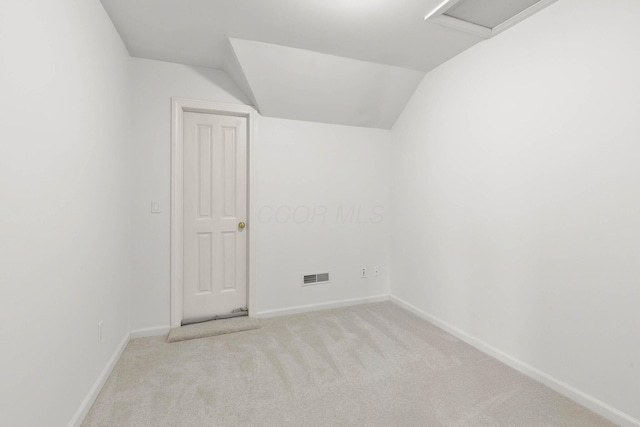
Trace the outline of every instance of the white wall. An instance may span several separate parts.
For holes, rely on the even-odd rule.
[[[508,31],[465,52],[427,75],[393,130],[392,205],[392,294],[483,342],[635,418],[640,420],[640,288],[639,283],[640,195],[640,78],[640,3],[635,0],[562,0]]]
[[[63,426],[68,424],[110,358],[130,329],[129,312],[130,255],[128,182],[129,132],[128,114],[129,96],[128,53],[98,0],[32,0],[3,0],[0,4],[0,127],[3,136],[0,145],[0,339],[0,426]],[[103,320],[103,339],[99,343],[97,325]]]
[[[256,234],[257,308],[259,312],[387,293],[388,248],[387,225],[390,132],[350,127],[271,119],[259,117],[254,155],[257,212],[263,207],[263,220],[251,227]],[[132,330],[169,326],[170,284],[169,268],[170,254],[170,99],[175,96],[237,104],[249,104],[248,100],[224,72],[142,59],[133,59],[134,159],[132,189],[134,252],[133,257]],[[327,222],[320,224],[318,219],[300,224],[280,217],[282,224],[272,222],[267,218],[269,206],[282,207],[327,206]],[[316,268],[330,268],[335,277],[333,284],[301,289],[299,283],[301,273],[314,272]],[[360,265],[366,261],[369,267],[378,262],[383,271],[380,277],[356,281]],[[161,214],[150,214],[150,200],[160,200],[162,208]],[[345,210],[339,228],[334,226],[336,211],[342,206]],[[352,207],[361,209],[360,219],[347,216]],[[312,240],[306,250],[302,245],[305,236],[307,232]],[[359,224],[369,216],[373,216],[374,224]],[[378,213],[385,219],[380,223]]]
[[[390,131],[261,117],[258,123],[256,144],[254,150],[256,185],[256,256],[258,311],[259,315],[294,307],[378,296],[388,294],[389,236],[389,181]],[[302,274],[330,272],[332,283],[306,287],[301,286]],[[367,278],[360,279],[360,267],[368,268]],[[375,266],[380,267],[380,275],[376,277],[372,271]]]

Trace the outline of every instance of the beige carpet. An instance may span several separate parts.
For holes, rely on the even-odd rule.
[[[257,319],[244,316],[225,319],[221,319],[188,325],[171,329],[167,338],[167,342],[172,343],[193,339],[209,337],[250,330],[260,328],[260,321]]]
[[[565,426],[570,427],[609,426],[613,424],[540,384],[524,376],[391,303],[380,303],[341,309],[263,320],[261,329],[169,344],[164,337],[136,339],[129,344],[84,423],[84,427],[294,426],[451,426],[459,427],[482,426]]]

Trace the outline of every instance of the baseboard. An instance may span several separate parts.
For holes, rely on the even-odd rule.
[[[640,427],[640,421],[585,393],[561,381],[554,377],[531,366],[515,358],[484,342],[469,335],[463,331],[399,298],[391,295],[388,300],[413,313],[485,353],[499,360],[514,369],[541,383],[598,414],[623,427]]]
[[[149,337],[160,336],[168,334],[170,330],[170,326],[166,325],[167,326],[162,326],[140,329],[131,331],[131,339]]]
[[[125,335],[96,381],[69,423],[67,427],[80,427],[85,418],[99,394],[106,381],[109,377],[113,369],[120,358],[130,339],[130,333],[126,333]]]
[[[389,295],[385,294],[375,296],[337,301],[326,303],[312,304],[292,307],[281,309],[269,310],[258,312],[257,317],[262,319],[287,315],[315,311],[337,308],[369,303],[380,302],[389,300]]]

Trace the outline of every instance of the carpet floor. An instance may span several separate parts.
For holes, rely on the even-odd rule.
[[[165,337],[135,339],[130,342],[84,422],[83,427],[113,427],[288,426],[434,426],[468,427],[473,426],[565,426],[569,427],[612,426],[610,422],[539,383],[534,381],[397,306],[386,302],[263,320],[261,329],[168,344]]]

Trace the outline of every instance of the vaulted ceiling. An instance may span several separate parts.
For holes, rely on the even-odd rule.
[[[479,36],[455,30],[423,19],[425,13],[441,4],[441,0],[101,0],[132,56],[225,70],[254,103],[261,114],[287,118],[382,128],[391,127],[425,73],[482,40]]]

